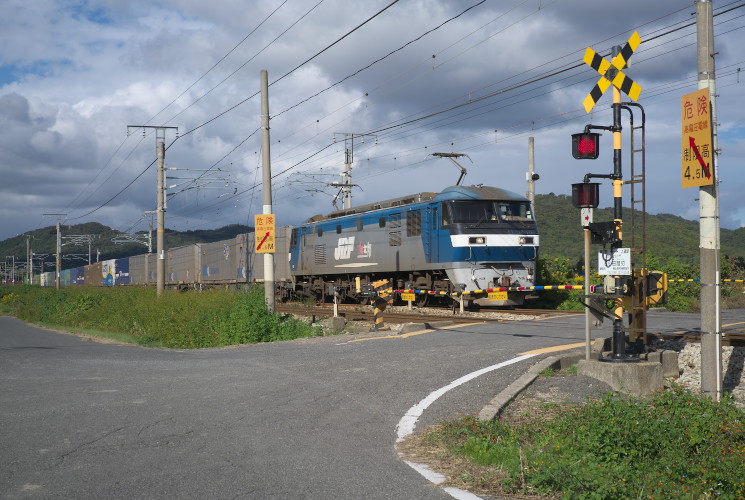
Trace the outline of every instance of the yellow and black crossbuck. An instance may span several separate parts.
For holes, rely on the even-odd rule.
[[[628,95],[632,100],[637,101],[643,88],[621,71],[628,63],[630,57],[642,42],[638,32],[634,33],[616,57],[610,62],[588,46],[583,61],[601,74],[601,78],[583,102],[585,109],[589,113],[608,88],[612,85]]]

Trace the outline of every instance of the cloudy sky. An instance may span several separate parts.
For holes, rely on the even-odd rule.
[[[694,2],[675,0],[613,2],[576,0],[217,0],[209,3],[199,0],[4,0],[0,7],[0,240],[57,222],[45,213],[65,214],[63,224],[97,221],[126,232],[147,229],[144,212],[156,209],[155,129],[128,129],[129,125],[167,126],[165,137],[169,182],[167,227],[180,230],[212,228],[234,223],[249,223],[262,210],[260,104],[260,70],[269,73],[273,202],[280,224],[298,224],[314,214],[331,212],[343,169],[345,134],[367,135],[354,140],[353,197],[355,205],[423,191],[438,191],[455,183],[460,172],[450,161],[431,156],[438,151],[467,154],[460,161],[469,170],[464,183],[494,185],[520,193],[527,190],[528,138],[535,137],[536,192],[565,194],[588,172],[612,172],[612,136],[605,132],[598,161],[578,161],[571,158],[570,136],[588,123],[611,125],[609,90],[589,116],[581,104],[600,76],[581,60],[588,45],[604,55],[638,31],[643,41],[626,73],[643,87],[640,100],[647,113],[647,202],[650,213],[671,213],[695,220],[698,216],[698,188],[681,188],[681,95],[697,90]],[[715,16],[722,227],[734,229],[745,225],[745,128],[742,124],[745,97],[745,29],[745,1],[714,0]],[[602,206],[612,205],[612,187],[606,182],[601,189]],[[628,176],[628,152],[623,173]]]

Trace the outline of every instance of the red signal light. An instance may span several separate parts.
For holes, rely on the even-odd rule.
[[[575,159],[596,159],[599,155],[599,138],[600,134],[596,133],[591,133],[586,133],[572,134],[572,154]]]

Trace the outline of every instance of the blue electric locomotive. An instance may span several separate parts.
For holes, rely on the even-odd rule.
[[[289,249],[289,261],[295,294],[321,298],[335,290],[343,297],[364,303],[366,298],[360,291],[377,280],[386,279],[397,289],[420,289],[448,294],[508,286],[530,286],[534,284],[539,237],[530,202],[525,197],[503,189],[479,185],[475,186],[452,186],[439,193],[427,192],[315,216],[306,223],[292,228]],[[490,305],[523,305],[525,293],[510,291],[508,295]],[[422,304],[429,295],[419,295]]]

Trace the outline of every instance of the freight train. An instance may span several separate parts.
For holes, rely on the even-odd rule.
[[[452,186],[439,193],[425,192],[313,216],[304,224],[279,228],[276,236],[275,275],[278,298],[313,297],[321,302],[334,293],[343,300],[364,303],[370,300],[369,288],[375,281],[386,280],[394,289],[411,289],[429,292],[417,295],[419,305],[424,305],[432,295],[445,296],[500,287],[529,287],[534,285],[539,245],[539,234],[529,199],[498,187],[478,186]],[[256,259],[253,232],[229,240],[191,245],[167,250],[166,255],[166,285],[170,287],[198,287],[239,284],[263,281],[263,258]],[[145,254],[62,271],[61,285],[85,284],[99,286],[156,284],[156,255]],[[504,306],[523,305],[526,292],[510,291],[487,303]],[[41,285],[54,286],[54,273],[41,275]],[[471,292],[470,300],[487,302]]]

